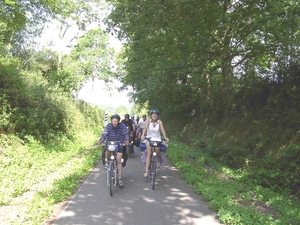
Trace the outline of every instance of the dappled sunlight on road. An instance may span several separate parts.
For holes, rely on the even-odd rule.
[[[152,190],[149,179],[143,177],[144,167],[140,160],[140,154],[137,153],[129,158],[126,166],[123,171],[123,177],[124,187],[121,189],[117,186],[112,197],[109,194],[109,189],[106,184],[106,171],[100,163],[80,189],[56,222],[55,224],[111,224],[126,225],[130,224],[143,225],[171,225],[180,224],[190,225],[207,224],[212,225],[219,224],[216,218],[216,214],[208,208],[207,204],[201,200],[201,196],[193,192],[192,188],[188,185],[180,177],[177,170],[168,165],[167,158],[162,166],[158,169],[155,190]]]
[[[152,199],[145,197],[140,196],[144,199],[142,200],[145,200],[147,202],[152,203],[156,201],[155,199]]]

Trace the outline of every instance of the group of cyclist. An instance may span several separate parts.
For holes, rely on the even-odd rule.
[[[161,137],[160,133],[162,133],[165,140],[168,141],[170,140],[166,137],[166,133],[162,121],[158,120],[159,112],[157,109],[152,109],[150,112],[151,119],[147,119],[145,114],[138,122],[135,121],[133,115],[131,119],[129,118],[129,114],[126,114],[124,119],[121,121],[120,115],[116,114],[111,116],[111,123],[107,124],[98,142],[99,145],[105,141],[119,141],[123,144],[128,145],[131,143],[130,136],[128,129],[132,130],[134,133],[137,129],[138,136],[140,136],[141,140],[144,141],[146,135],[155,141],[161,141]],[[123,187],[122,170],[122,165],[121,160],[123,155],[126,151],[124,146],[120,145],[118,149],[117,157],[118,181],[120,187]],[[148,170],[150,163],[151,152],[151,148],[148,141],[146,141],[146,149],[147,153],[146,164],[146,170],[144,174],[145,179],[148,175]],[[160,150],[158,147],[157,152],[157,159],[161,158],[160,157]],[[157,166],[160,167],[159,161],[161,160],[157,160]],[[105,167],[107,170],[107,165],[105,162]]]

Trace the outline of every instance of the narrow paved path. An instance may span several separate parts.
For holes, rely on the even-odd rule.
[[[178,224],[193,225],[213,225],[220,224],[216,218],[216,213],[210,210],[201,196],[193,192],[192,188],[181,179],[179,173],[175,168],[171,166],[167,158],[163,156],[164,160],[162,165],[158,170],[157,180],[155,190],[152,190],[148,178],[143,178],[144,166],[140,158],[142,154],[140,150],[136,149],[134,154],[129,156],[126,167],[123,168],[123,176],[124,186],[122,189],[116,188],[112,197],[109,195],[109,189],[106,185],[106,171],[100,161],[98,164],[65,208],[58,217],[54,224],[59,225],[66,225],[83,224],[88,225],[92,224],[103,225],[107,224],[112,225],[174,225]]]

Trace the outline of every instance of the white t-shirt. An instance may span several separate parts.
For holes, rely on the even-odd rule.
[[[140,119],[139,123],[139,127],[143,129],[145,128],[146,122],[147,120],[144,121],[143,119]]]
[[[158,119],[156,124],[154,128],[154,126],[152,121],[151,119],[148,127],[147,130],[147,136],[151,137],[151,140],[154,141],[161,141],[160,130],[159,124],[159,120]]]
[[[136,123],[135,117],[134,119],[130,119],[133,121],[134,125],[137,125],[137,121]]]

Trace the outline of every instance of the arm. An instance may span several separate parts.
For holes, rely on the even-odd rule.
[[[105,138],[106,139],[108,135],[108,125],[107,125],[104,130],[98,142],[99,144],[104,142]]]
[[[162,121],[158,121],[160,122],[160,128],[162,133],[164,137],[164,140],[165,138],[168,142],[169,140],[166,136],[166,134]]]

